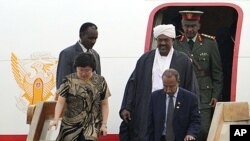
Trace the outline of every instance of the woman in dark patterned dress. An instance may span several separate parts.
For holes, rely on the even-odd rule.
[[[62,118],[62,121],[59,134],[56,141],[98,141],[98,135],[102,133],[103,135],[107,135],[107,121],[109,109],[108,102],[108,97],[110,96],[110,92],[104,77],[101,76],[95,73],[95,64],[94,55],[87,53],[82,53],[76,57],[74,66],[76,70],[76,73],[73,73],[67,76],[66,77],[57,92],[59,96],[55,109],[55,115],[54,119],[50,125],[50,129],[53,126],[57,126],[61,114],[64,108],[64,114]]]

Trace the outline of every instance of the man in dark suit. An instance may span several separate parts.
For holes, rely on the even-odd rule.
[[[180,82],[180,86],[188,90],[192,91],[196,90],[196,86],[193,85],[194,79],[195,78],[192,65],[190,59],[183,53],[174,50],[173,45],[173,40],[175,37],[175,27],[172,25],[159,25],[154,28],[154,36],[157,41],[157,49],[147,52],[141,56],[137,62],[136,66],[128,81],[126,86],[122,103],[120,111],[120,115],[123,120],[121,124],[119,133],[121,141],[143,141],[146,135],[147,131],[147,118],[149,105],[150,100],[152,92],[159,89],[163,89],[162,79],[162,75],[165,70],[171,68],[177,69],[181,77]]]
[[[201,126],[200,115],[198,105],[198,100],[196,96],[192,93],[180,87],[179,86],[180,77],[178,72],[174,69],[168,69],[162,74],[163,86],[164,88],[156,91],[152,93],[151,97],[149,115],[148,137],[147,140],[152,141],[188,141],[195,140],[197,136],[200,131],[200,124]],[[170,114],[170,96],[173,100],[173,114],[171,117],[167,114]],[[172,138],[167,137],[172,132]]]
[[[60,52],[58,64],[57,68],[56,85],[58,89],[59,87],[62,82],[63,78],[67,75],[72,73],[76,71],[73,65],[74,63],[75,57],[79,54],[83,52],[89,52],[94,55],[96,63],[96,69],[95,69],[97,74],[101,74],[100,58],[98,53],[93,49],[92,49],[97,40],[98,36],[97,26],[95,24],[88,22],[81,25],[79,34],[80,40],[75,44],[65,49]]]

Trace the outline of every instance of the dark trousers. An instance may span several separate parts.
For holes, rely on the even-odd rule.
[[[166,141],[165,136],[166,135],[162,135],[160,141]],[[183,140],[184,140],[184,139],[183,138]]]
[[[164,134],[162,137],[161,135],[161,141],[166,141]]]
[[[210,108],[208,109],[202,109],[200,110],[201,120],[201,130],[198,136],[197,141],[206,141],[207,139],[208,134],[212,118],[211,119],[212,115],[212,109]]]

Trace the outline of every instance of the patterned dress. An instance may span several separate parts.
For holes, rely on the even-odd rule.
[[[94,73],[91,79],[87,81],[79,79],[75,73],[67,75],[57,92],[62,97],[66,98],[66,102],[63,116],[59,134],[56,141],[76,141],[79,135],[82,133],[86,140],[91,140],[96,141],[98,138],[99,130],[101,126],[102,120],[101,105],[101,101],[107,98],[111,95],[108,87],[104,77]]]

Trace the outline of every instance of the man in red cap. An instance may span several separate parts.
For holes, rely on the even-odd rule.
[[[197,141],[206,141],[210,126],[213,108],[214,108],[218,99],[222,92],[223,84],[223,76],[221,60],[217,44],[214,37],[204,34],[198,33],[200,26],[200,18],[203,13],[202,11],[191,11],[185,10],[187,11],[178,11],[182,16],[182,26],[184,34],[176,38],[174,44],[174,48],[187,54],[192,61],[197,79],[199,84],[200,109],[201,115],[201,131],[198,137]]]

